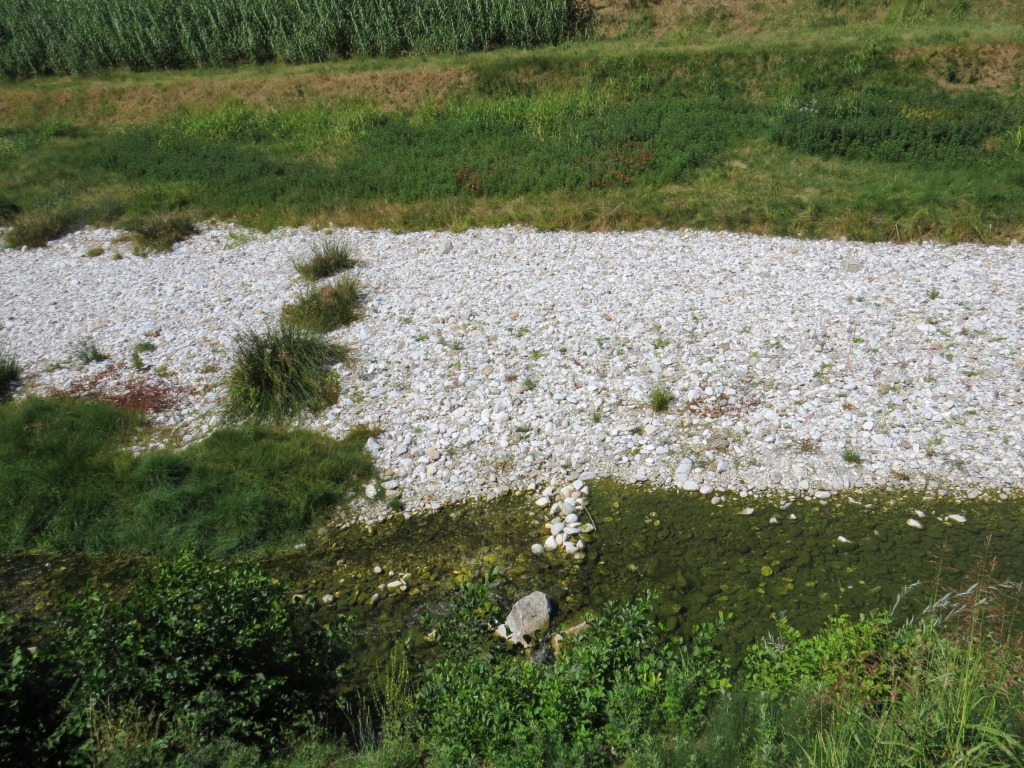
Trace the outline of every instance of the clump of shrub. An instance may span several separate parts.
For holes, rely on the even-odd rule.
[[[79,747],[80,756],[102,761],[117,754],[122,759],[147,748],[150,765],[225,739],[266,750],[337,724],[341,713],[337,698],[350,643],[345,622],[308,621],[313,604],[287,601],[286,586],[258,567],[216,564],[185,555],[136,580],[123,605],[97,594],[70,602],[63,613],[60,637],[51,652],[59,660],[62,676],[75,682],[66,701],[65,732],[85,736]]]
[[[297,302],[285,306],[282,310],[282,324],[318,333],[326,333],[351,323],[358,318],[361,298],[359,284],[355,278],[346,277],[324,286],[311,288]]]
[[[338,392],[337,376],[329,370],[329,366],[344,361],[347,353],[344,348],[305,330],[283,323],[280,327],[262,332],[246,331],[238,337],[233,363],[227,381],[228,397],[225,415],[229,422],[240,422],[249,419],[258,422],[282,422],[305,412],[320,410],[337,400]]]
[[[190,237],[198,231],[196,222],[187,212],[174,210],[144,216],[130,223],[129,228],[135,233],[134,237],[137,249],[142,252],[153,251],[168,251],[177,243]]]
[[[332,276],[343,270],[350,269],[355,265],[350,248],[342,244],[323,242],[314,247],[313,254],[309,259],[293,263],[295,268],[302,278],[312,282]]]
[[[4,226],[12,222],[16,216],[20,211],[20,207],[12,201],[5,198],[0,197],[0,226]]]

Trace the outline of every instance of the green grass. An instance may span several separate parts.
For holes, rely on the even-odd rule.
[[[46,206],[12,216],[11,221],[11,229],[5,234],[5,242],[8,247],[43,247],[50,241],[58,238],[71,231],[77,224],[76,218],[69,210],[62,206]]]
[[[340,56],[389,56],[404,52],[460,52],[504,45],[523,46],[558,43],[574,33],[585,21],[570,0],[483,0],[475,3],[470,0],[311,0],[270,0],[261,4],[247,0],[215,0],[211,2],[155,0],[86,0],[59,9],[42,2],[6,0],[0,4],[0,77],[19,78],[42,74],[78,74],[113,68],[138,70],[222,66],[269,61],[314,62]]]
[[[359,282],[354,278],[346,277],[324,286],[310,288],[297,302],[287,305],[282,309],[281,320],[284,325],[318,333],[326,333],[351,323],[359,317],[360,293]]]
[[[859,452],[851,447],[845,447],[841,453],[841,456],[844,461],[851,464],[860,464],[862,461],[862,457]]]
[[[6,121],[0,132],[0,205],[16,226],[6,234],[11,245],[40,244],[85,223],[130,227],[142,218],[186,210],[196,220],[227,219],[265,230],[284,224],[352,225],[400,230],[453,229],[523,223],[549,229],[714,228],[799,236],[880,240],[1007,241],[1024,237],[1024,98],[1014,64],[1021,58],[1021,9],[996,0],[876,3],[805,0],[756,7],[723,0],[712,16],[664,1],[656,14],[650,4],[617,2],[598,14],[620,13],[626,24],[655,24],[656,40],[597,19],[611,39],[590,38],[551,48],[419,59],[330,62],[289,68],[286,55],[265,66],[230,70],[93,77],[72,82],[35,80],[0,86]],[[230,0],[242,16],[253,7]]]
[[[154,450],[134,457],[126,449],[141,426],[139,417],[110,405],[82,400],[32,398],[0,405],[0,547],[3,551],[102,552],[173,555],[184,548],[219,555],[271,549],[302,540],[313,521],[344,500],[349,492],[372,477],[372,461],[363,448],[368,434],[357,431],[341,442],[304,430],[285,431],[267,428],[223,429],[182,451]]]
[[[247,331],[239,336],[227,382],[228,397],[226,417],[230,423],[251,420],[258,422],[282,422],[293,418],[306,411],[321,410],[337,400],[338,392],[337,378],[328,367],[345,360],[345,349],[309,332],[286,325],[262,333]]]
[[[330,277],[344,270],[351,269],[355,264],[350,248],[343,244],[323,242],[314,247],[312,256],[306,260],[295,262],[295,268],[302,278],[308,281],[313,282]]]

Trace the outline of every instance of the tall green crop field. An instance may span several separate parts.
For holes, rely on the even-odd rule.
[[[112,68],[139,70],[189,68],[275,61],[302,63],[355,55],[387,56],[405,52],[430,53],[480,50],[502,46],[530,46],[561,43],[587,22],[575,0],[263,0],[0,0],[0,75],[13,79],[45,74],[77,74]]]

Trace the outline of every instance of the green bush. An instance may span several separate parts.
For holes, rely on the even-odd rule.
[[[225,738],[266,749],[285,744],[298,736],[337,726],[340,713],[337,696],[347,655],[347,631],[344,622],[327,625],[307,620],[313,604],[288,601],[286,587],[257,567],[212,564],[185,555],[135,583],[123,605],[96,594],[71,602],[64,611],[60,636],[51,652],[66,679],[74,680],[62,732],[81,738],[85,755],[98,757],[129,730],[122,727],[129,722],[159,747],[159,752],[187,753]]]
[[[10,247],[19,247],[26,246],[31,248],[44,247],[50,241],[58,238],[73,230],[78,222],[76,216],[66,208],[58,206],[52,206],[34,210],[24,211],[13,216],[10,229],[5,236],[5,242]]]
[[[228,394],[226,418],[235,422],[251,419],[258,422],[280,422],[294,417],[307,410],[320,410],[334,402],[338,394],[337,378],[327,368],[345,360],[345,349],[309,332],[283,324],[280,328],[267,330],[263,333],[248,330],[238,337],[233,363],[227,380]]]
[[[298,301],[283,308],[281,316],[282,324],[317,333],[326,333],[354,322],[357,318],[361,298],[359,284],[356,279],[346,277],[327,285],[311,288]]]

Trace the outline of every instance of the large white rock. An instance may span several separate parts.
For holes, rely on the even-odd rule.
[[[508,641],[526,646],[530,645],[549,630],[551,618],[551,605],[549,599],[543,592],[534,591],[514,604],[505,621],[505,625],[508,629]]]

